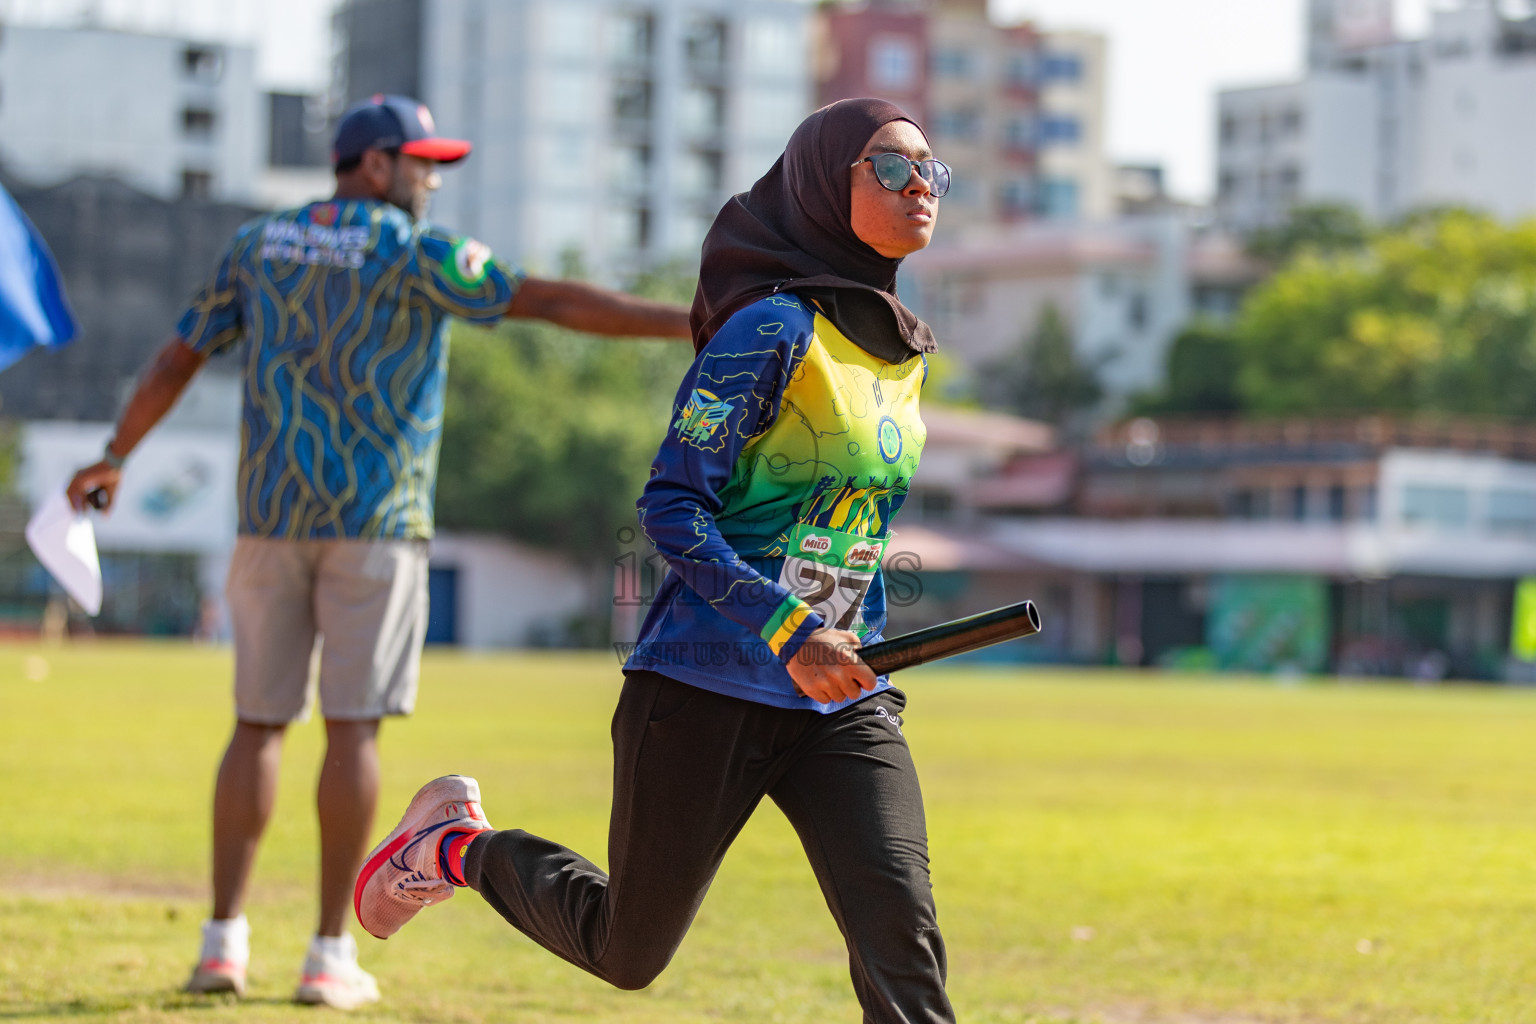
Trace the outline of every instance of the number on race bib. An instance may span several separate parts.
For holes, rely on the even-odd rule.
[[[779,582],[802,600],[827,623],[837,628],[862,633],[866,631],[862,618],[863,601],[879,567],[884,542],[837,531],[814,528],[801,524],[790,533],[790,548]]]

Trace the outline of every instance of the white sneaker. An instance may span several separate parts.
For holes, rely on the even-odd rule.
[[[185,992],[197,994],[232,992],[239,996],[244,996],[249,955],[249,925],[246,916],[242,914],[234,919],[205,921],[202,927],[202,947],[198,962],[185,987]]]
[[[304,963],[301,982],[293,997],[297,1003],[329,1006],[336,1009],[349,1010],[380,999],[376,979],[357,964],[357,947],[354,939],[348,934],[338,937],[315,936],[312,940]]]
[[[394,934],[423,907],[450,899],[455,887],[441,876],[438,863],[438,846],[445,830],[482,831],[491,829],[479,805],[480,795],[476,779],[456,775],[437,778],[419,789],[398,825],[369,855],[354,887],[354,908],[360,923],[372,935],[383,940]]]

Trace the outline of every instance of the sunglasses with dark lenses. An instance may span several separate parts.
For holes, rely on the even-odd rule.
[[[861,163],[868,162],[874,167],[876,178],[880,185],[889,191],[900,192],[906,188],[914,170],[928,185],[930,194],[935,198],[943,197],[949,191],[951,172],[947,165],[937,159],[911,160],[900,153],[886,152],[865,157],[855,162],[854,167]]]

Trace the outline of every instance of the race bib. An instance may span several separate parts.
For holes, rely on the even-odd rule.
[[[789,534],[789,543],[779,583],[808,605],[830,626],[863,635],[868,629],[862,619],[863,599],[880,566],[884,542],[851,534],[799,524]]]

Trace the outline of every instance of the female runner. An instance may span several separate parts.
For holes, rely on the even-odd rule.
[[[887,102],[860,98],[832,104],[806,118],[769,174],[721,210],[705,242],[693,319],[697,357],[681,387],[670,427],[639,505],[642,527],[671,568],[642,627],[613,719],[614,777],[607,873],[570,849],[520,830],[494,831],[482,815],[476,781],[452,775],[428,783],[362,869],[354,896],[360,923],[376,937],[389,937],[423,906],[470,886],[517,928],[557,955],[622,989],[645,987],[664,969],[686,933],[730,844],[766,794],[797,831],[848,949],[853,984],[867,1022],[953,1022],[945,987],[946,961],[931,892],[923,801],[900,725],[906,697],[858,659],[860,641],[876,639],[886,616],[880,557],[925,443],[918,403],[933,335],[893,294],[900,259],[928,244],[949,176],[913,120]]]

